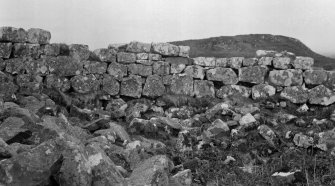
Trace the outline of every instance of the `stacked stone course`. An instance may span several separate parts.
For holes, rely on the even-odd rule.
[[[90,51],[87,45],[77,44],[65,45],[67,44],[50,43],[51,35],[49,31],[35,28],[25,30],[21,28],[5,27],[0,27],[0,94],[5,97],[10,97],[19,91],[27,94],[36,93],[40,91],[44,85],[48,87],[54,86],[62,91],[73,91],[84,94],[96,91],[102,91],[107,95],[114,97],[123,96],[134,98],[146,97],[155,98],[167,94],[182,94],[199,97],[210,96],[222,98],[238,94],[255,99],[260,99],[275,95],[277,93],[283,98],[295,103],[304,103],[308,102],[312,104],[329,105],[335,102],[335,72],[311,69],[314,62],[312,58],[295,56],[291,53],[281,53],[262,51],[256,51],[257,57],[253,58],[235,57],[229,58],[197,57],[193,59],[189,57],[190,47],[186,46],[178,46],[167,43],[145,43],[134,41],[124,45],[111,45],[107,47]]]

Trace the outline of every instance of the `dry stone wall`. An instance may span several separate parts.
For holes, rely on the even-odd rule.
[[[108,48],[103,48],[90,51],[88,45],[78,44],[69,45],[56,43],[50,43],[51,35],[49,31],[34,28],[26,30],[21,28],[5,27],[0,27],[0,95],[5,98],[11,97],[18,92],[25,94],[37,93],[44,87],[55,87],[64,92],[73,91],[77,93],[84,94],[100,90],[110,97],[126,96],[132,98],[148,97],[156,98],[165,94],[181,94],[198,97],[210,96],[219,98],[223,98],[237,94],[255,99],[261,99],[278,94],[283,98],[295,103],[304,103],[308,102],[312,104],[329,105],[335,102],[335,72],[322,70],[313,70],[313,59],[308,57],[295,56],[291,53],[285,52],[279,53],[271,51],[257,51],[255,58],[234,57],[230,58],[199,57],[189,58],[190,46],[177,46],[167,43],[144,43],[135,41],[125,45],[109,45]]]

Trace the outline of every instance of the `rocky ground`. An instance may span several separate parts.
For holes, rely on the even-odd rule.
[[[67,94],[57,95],[57,91],[45,90],[40,94],[26,96],[18,95],[9,100],[0,100],[0,185],[201,185],[335,185],[335,177],[334,155],[335,151],[334,106],[295,105],[276,96],[256,101],[236,95],[222,99],[207,97],[197,98],[181,95],[165,95],[155,100],[143,98],[139,99],[119,98],[109,101],[104,110],[98,108],[86,109],[64,104]]]

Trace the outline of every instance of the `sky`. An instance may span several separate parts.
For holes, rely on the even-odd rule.
[[[267,34],[282,35],[297,38],[313,50],[324,55],[335,56],[335,0],[0,0],[0,26],[7,26],[20,27],[25,29],[34,28],[42,28],[50,31],[52,36],[51,42],[56,43],[63,42],[69,44],[88,44],[91,50],[98,48],[105,48],[112,43],[127,43],[131,41],[154,42],[162,42],[204,38],[220,36],[230,36],[244,34]]]

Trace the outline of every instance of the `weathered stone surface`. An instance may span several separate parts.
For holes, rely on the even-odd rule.
[[[0,71],[0,94],[4,95],[6,97],[11,96],[18,90],[18,86],[12,81],[14,81],[13,77]]]
[[[274,68],[279,69],[286,69],[290,68],[291,60],[289,57],[275,57],[273,60],[273,64]]]
[[[165,92],[165,87],[162,80],[162,79],[163,78],[158,75],[151,75],[147,77],[143,90],[142,94],[149,97],[153,97],[151,98],[162,96]]]
[[[6,141],[10,140],[18,134],[22,132],[28,131],[21,126],[24,126],[25,122],[20,118],[14,117],[9,117],[3,121],[0,126],[0,138],[1,138]]]
[[[256,122],[256,120],[252,114],[248,113],[246,114],[239,119],[239,121],[240,125],[245,126],[247,126],[251,124]]]
[[[41,59],[35,59],[37,60],[32,60],[26,61],[25,67],[26,73],[31,74],[39,75],[44,76],[50,73],[49,72],[48,66],[45,60]]]
[[[157,61],[159,62],[154,62],[153,67],[153,74],[162,75],[168,75],[170,72],[170,67],[169,63],[162,61]]]
[[[188,66],[184,69],[184,73],[191,76],[192,77],[198,79],[204,79],[205,75],[205,69],[203,67],[196,65],[190,65],[192,66]]]
[[[314,59],[309,57],[305,57],[297,56],[295,60],[294,60],[292,64],[295,69],[309,70],[314,64]]]
[[[296,146],[300,147],[307,148],[313,145],[314,141],[313,138],[302,134],[303,133],[297,133],[299,134],[295,134],[293,141]]]
[[[308,95],[309,103],[314,104],[327,106],[334,103],[335,101],[335,96],[334,92],[329,89],[323,85],[320,85],[311,89],[310,90]]]
[[[151,44],[149,43],[144,43],[136,41],[133,41],[131,42],[127,45],[126,51],[128,52],[137,53],[149,53],[151,49]]]
[[[152,75],[153,68],[154,67],[140,64],[131,64],[129,65],[128,66],[128,72],[129,74],[138,75],[146,77]]]
[[[149,60],[156,61],[161,61],[162,60],[162,56],[159,54],[155,54],[149,53]]]
[[[327,80],[327,72],[324,70],[307,70],[303,73],[304,81],[307,85],[319,85],[323,83]]]
[[[292,102],[293,103],[306,103],[308,99],[308,90],[305,88],[301,86],[294,86],[290,87],[285,87],[283,91],[281,92],[280,96]]]
[[[258,65],[263,66],[271,66],[272,65],[273,57],[261,57],[258,61]]]
[[[238,82],[238,78],[235,72],[230,68],[215,67],[217,68],[207,70],[206,74],[207,80],[217,81],[221,81],[225,84],[235,84]]]
[[[335,71],[327,71],[327,79],[325,83],[324,81],[324,85],[331,90],[335,91]]]
[[[40,50],[40,46],[39,44],[35,44],[19,43],[15,43],[13,49],[13,56],[16,57],[31,57],[36,59],[39,58],[40,55],[42,51]]]
[[[227,67],[227,64],[229,59],[225,58],[216,58],[215,62],[215,66],[218,67]]]
[[[202,80],[194,80],[194,95],[198,98],[206,96],[210,96],[214,97],[215,95],[214,85],[212,81]]]
[[[216,59],[213,57],[197,57],[192,59],[195,61],[193,62],[195,66],[196,65],[207,67],[215,67],[216,65]]]
[[[116,54],[117,54],[116,50],[112,49],[100,48],[101,49],[97,49],[93,51],[93,52],[100,61],[105,62],[116,62]]]
[[[134,63],[136,60],[136,54],[132,53],[122,52],[118,52],[117,55],[117,62],[122,63]]]
[[[74,76],[74,77],[70,79],[71,85],[76,92],[81,93],[87,93],[89,92],[98,90],[100,84],[95,75],[91,74],[87,75],[82,75]]]
[[[160,185],[169,185],[169,180],[168,176],[169,172],[173,165],[171,161],[165,156],[161,155],[156,155],[146,160],[138,165],[133,171],[129,179],[129,185]]]
[[[243,60],[243,64],[242,65],[246,67],[251,66],[257,65],[258,63],[258,59],[256,58],[246,58]]]
[[[257,84],[264,83],[264,78],[268,70],[266,67],[260,66],[252,66],[250,67],[243,67],[239,69],[239,81],[251,83]]]
[[[126,102],[122,99],[120,98],[118,99],[111,99],[107,105],[106,107],[106,111],[109,111],[111,114],[111,118],[114,119],[122,117],[126,115],[125,112],[128,106]]]
[[[5,71],[11,74],[20,74],[25,72],[26,68],[27,60],[22,58],[11,58],[9,59],[4,61],[5,63]]]
[[[41,90],[43,82],[43,78],[42,77],[38,75],[24,74],[19,74],[16,78],[16,82],[19,87],[19,92],[23,94],[26,94],[30,95],[33,93],[39,93],[40,89]]]
[[[173,75],[164,75],[163,77],[162,75],[162,80],[164,85],[171,85]]]
[[[262,125],[261,125],[256,129],[260,132],[259,133],[268,143],[269,144],[273,147],[276,147],[278,144],[279,140],[275,132],[268,126],[264,124]]]
[[[276,90],[273,86],[265,84],[261,84],[253,86],[251,92],[252,90],[252,98],[254,99],[265,98],[275,95],[276,91]]]
[[[181,94],[193,96],[193,79],[191,76],[184,74],[176,74],[172,76],[171,80],[170,91],[175,94]]]
[[[258,57],[267,56],[275,56],[276,52],[277,54],[278,52],[271,50],[258,50],[257,49],[256,54]]]
[[[20,28],[8,27],[0,27],[0,41],[19,43],[23,43],[27,41],[27,33],[24,29]]]
[[[4,61],[1,57],[0,59],[0,71],[4,71],[6,66],[6,64],[5,59]]]
[[[127,66],[125,65],[120,64],[116,62],[111,62],[108,67],[107,70],[108,73],[113,76],[118,80],[120,81],[124,78],[123,77],[127,75]]]
[[[90,53],[88,45],[76,44],[71,44],[69,47],[69,51],[70,51],[69,55],[75,59],[79,60],[80,61],[87,60],[89,58],[90,54]]]
[[[152,66],[154,62],[155,61],[147,60],[136,60],[136,64],[137,63],[148,66]]]
[[[31,28],[27,30],[28,39],[26,40],[30,43],[39,44],[48,44],[50,41],[51,37],[51,33],[49,31],[37,28]]]
[[[136,59],[139,60],[148,60],[149,58],[149,54],[147,53],[137,53],[136,55]]]
[[[0,58],[9,58],[11,54],[13,45],[11,44],[13,43],[0,43]]]
[[[189,58],[181,57],[167,57],[166,59],[165,57],[165,62],[167,62],[172,65],[173,64],[179,64],[192,65],[193,63],[193,59]]]
[[[93,74],[102,74],[106,73],[107,69],[107,63],[103,62],[95,61],[83,61],[83,66],[86,71],[86,73]]]
[[[229,59],[227,64],[227,68],[228,67],[235,69],[239,69],[242,65],[244,60],[244,57],[233,57]]]
[[[48,88],[54,87],[59,89],[60,90],[64,92],[69,90],[71,88],[71,84],[69,80],[65,77],[59,77],[53,74],[51,74],[46,76],[45,83]]]
[[[102,90],[109,94],[113,96],[118,94],[120,89],[120,85],[118,81],[115,78],[115,77],[108,74],[104,74],[104,76],[102,82]]]
[[[179,46],[179,56],[188,58],[189,56],[190,51],[190,47],[188,46]]]
[[[269,78],[270,83],[277,86],[294,86],[301,85],[303,81],[302,72],[301,70],[289,69],[287,70],[276,70],[270,71]]]
[[[251,89],[250,88],[238,85],[224,85],[226,86],[222,86],[218,91],[217,89],[216,95],[217,97],[222,99],[227,97],[230,96],[236,95],[240,95],[244,97],[249,97],[251,93]]]
[[[54,43],[50,44],[48,44],[41,46],[42,52],[43,50],[42,54],[44,55],[51,56],[57,56],[61,54],[61,48],[62,44]]]
[[[216,119],[205,132],[208,137],[214,137],[226,132],[229,132],[230,130],[226,122],[225,122],[220,119]]]
[[[128,96],[130,97],[139,98],[141,97],[142,89],[142,80],[140,76],[135,75],[131,75],[131,76],[122,79],[120,91],[120,95]]]
[[[184,64],[171,64],[171,68],[170,72],[173,74],[180,73],[185,69],[186,65]]]
[[[155,53],[157,53],[164,56],[178,56],[180,51],[179,47],[175,45],[167,43],[152,43],[152,51]]]
[[[177,181],[176,182],[182,186],[191,186],[192,184],[192,173],[190,169],[185,169],[187,170],[183,170],[174,175],[173,174],[173,179]]]
[[[68,56],[60,56],[56,57],[47,57],[42,60],[45,60],[48,66],[50,74],[55,74],[59,76],[71,76],[78,75],[82,72],[83,68],[83,64],[79,62],[79,61]]]

